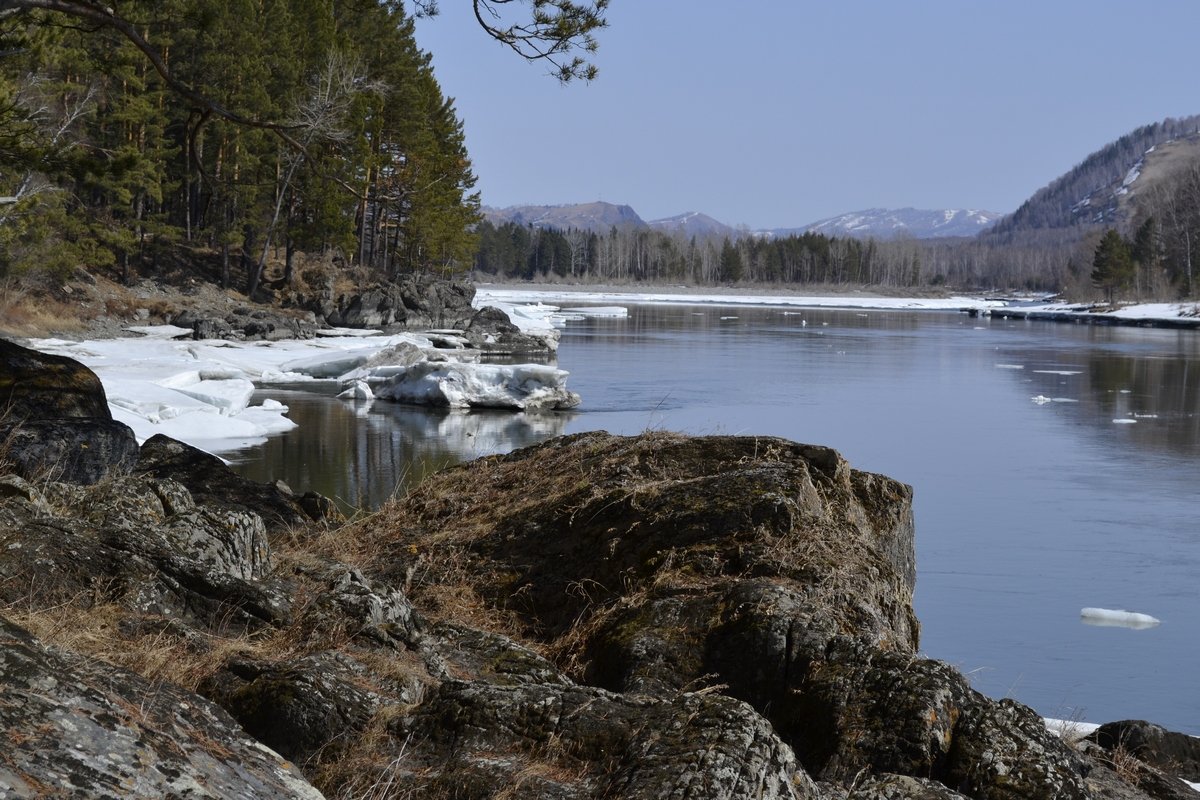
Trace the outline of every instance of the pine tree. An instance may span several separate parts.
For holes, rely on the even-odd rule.
[[[1108,229],[1102,238],[1095,252],[1091,277],[1094,284],[1105,289],[1108,302],[1112,303],[1117,292],[1126,287],[1133,280],[1135,268],[1128,244],[1115,229]]]

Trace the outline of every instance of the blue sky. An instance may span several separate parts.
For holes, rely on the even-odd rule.
[[[418,22],[418,43],[433,54],[435,74],[462,117],[484,204],[499,206],[604,201],[631,204],[646,220],[699,210],[728,223],[762,227],[796,226],[847,211],[873,207],[964,208],[1011,211],[1029,195],[1108,142],[1145,123],[1200,112],[1196,38],[1200,29],[1200,3],[1195,0],[988,0],[741,0],[612,0],[609,28],[599,33],[598,80],[564,86],[487,38],[474,23],[468,0],[443,0],[439,17]]]

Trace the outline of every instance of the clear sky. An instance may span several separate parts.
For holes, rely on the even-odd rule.
[[[647,221],[692,210],[753,228],[797,226],[848,211],[874,207],[975,208],[1006,212],[1099,147],[1142,124],[1200,112],[1200,0],[682,0],[613,0],[596,58],[601,73],[595,82],[563,85],[484,36],[471,16],[469,0],[442,0],[439,17],[418,22],[418,43],[433,54],[435,74],[463,120],[484,204],[496,206],[604,201],[629,204]]]

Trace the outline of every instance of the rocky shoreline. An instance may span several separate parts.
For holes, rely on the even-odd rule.
[[[1085,741],[1065,742],[1022,704],[984,697],[951,666],[919,656],[919,625],[911,605],[915,571],[911,488],[889,478],[854,470],[832,449],[761,437],[580,434],[450,469],[372,514],[344,521],[326,499],[240,478],[213,457],[160,435],[138,448],[130,431],[111,419],[99,381],[82,365],[0,341],[0,400],[8,410],[0,429],[0,713],[8,744],[0,754],[0,794],[7,797],[482,798],[1188,798],[1200,774],[1199,741],[1140,722],[1105,727]]]

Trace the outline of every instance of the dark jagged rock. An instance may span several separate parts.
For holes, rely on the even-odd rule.
[[[0,419],[10,423],[33,419],[61,418],[112,419],[100,379],[89,369],[71,358],[42,353],[0,338]]]
[[[336,751],[329,750],[362,731],[384,701],[379,694],[363,687],[370,683],[363,666],[344,656],[326,652],[279,664],[262,663],[240,660],[227,664],[223,671],[200,687],[202,693],[229,711],[251,735],[288,759],[302,764],[319,755],[336,759]]]
[[[170,320],[176,326],[193,329],[193,340],[218,339],[252,340],[308,339],[314,337],[318,328],[315,317],[309,311],[303,316],[260,308],[238,307],[221,317],[190,309],[184,310]]]
[[[408,769],[437,763],[446,781],[453,781],[464,798],[494,797],[505,786],[522,786],[522,797],[734,798],[818,798],[816,786],[799,770],[790,751],[772,732],[769,725],[746,705],[719,695],[684,694],[669,701],[619,695],[592,688],[569,686],[499,686],[475,682],[444,682],[434,697],[422,705],[410,728],[414,749]]]
[[[0,728],[7,733],[0,763],[0,794],[6,798],[81,797],[101,799],[169,797],[316,800],[322,797],[293,767],[249,737],[225,712],[193,694],[164,683],[153,684],[130,672],[103,663],[55,651],[39,644],[25,631],[0,616],[0,681],[4,688],[0,711]]]
[[[131,429],[123,423],[110,419],[65,418],[29,420],[13,425],[0,425],[0,447],[5,451],[3,457],[14,465],[18,473],[31,478],[50,479],[86,485],[95,483],[108,476],[127,473],[137,463],[139,450],[136,439]]]
[[[495,307],[488,306],[481,309],[474,314],[465,330],[465,334],[472,347],[493,354],[545,353],[557,349],[557,336],[539,336],[524,333],[512,322],[504,311]]]
[[[312,516],[310,512],[327,515],[337,509],[330,503],[323,503],[315,497],[299,498],[271,483],[259,483],[239,476],[218,457],[160,434],[150,438],[142,445],[138,466],[138,473],[161,478],[170,478],[183,484],[199,502],[235,509],[249,510],[261,516],[271,530],[299,526],[324,517]]]
[[[392,283],[376,284],[353,293],[309,301],[309,307],[321,314],[327,323],[335,327],[374,328],[390,331],[441,328],[466,328],[476,311],[471,304],[474,296],[474,286],[468,282],[424,277],[406,277]]]
[[[1147,764],[1166,770],[1192,782],[1200,782],[1200,739],[1195,737],[1169,731],[1155,724],[1142,720],[1124,720],[1104,724],[1086,738],[1108,751],[1120,748]]]
[[[27,478],[51,479],[81,484],[92,484],[107,476],[127,473],[138,459],[137,443],[132,430],[124,424],[113,420],[103,387],[95,373],[78,362],[65,357],[45,354],[0,339],[0,461],[9,461],[17,473]]]
[[[875,775],[865,774],[860,775],[847,787],[837,784],[819,783],[828,800],[966,800],[966,796],[954,791],[935,781],[923,778],[885,773]]]
[[[0,501],[0,604],[20,601],[46,607],[87,599],[91,603],[117,602],[133,613],[168,615],[198,624],[252,630],[285,622],[290,616],[290,600],[279,585],[266,580],[271,562],[261,519],[249,513],[194,506],[186,489],[173,481],[152,481],[124,475],[90,488],[50,483],[31,500],[16,494]]]

